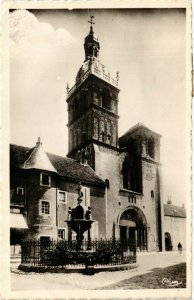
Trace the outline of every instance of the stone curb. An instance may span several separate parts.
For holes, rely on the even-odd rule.
[[[136,268],[139,266],[138,263],[133,263],[129,264],[120,265],[102,266],[96,266],[87,268],[83,267],[73,267],[69,268],[63,267],[58,267],[54,266],[54,267],[49,266],[47,267],[33,266],[22,264],[19,265],[18,269],[25,272],[29,272],[46,273],[46,272],[51,273],[81,273],[92,274],[100,272],[104,272],[108,271],[110,272],[115,271],[128,270]]]

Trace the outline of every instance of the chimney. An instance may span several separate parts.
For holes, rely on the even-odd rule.
[[[36,145],[42,145],[40,137],[38,137],[38,139],[36,143]]]

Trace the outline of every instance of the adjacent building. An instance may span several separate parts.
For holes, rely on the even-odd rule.
[[[164,204],[164,221],[165,241],[165,249],[166,251],[177,250],[178,243],[181,243],[183,249],[186,249],[186,210],[184,206],[180,207],[172,204],[171,200],[167,200],[167,204]]]

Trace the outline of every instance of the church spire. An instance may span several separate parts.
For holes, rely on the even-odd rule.
[[[98,38],[94,35],[93,26],[95,23],[93,21],[94,16],[90,16],[90,20],[88,21],[91,25],[90,27],[90,31],[88,35],[86,36],[84,45],[85,53],[85,60],[86,62],[89,58],[94,57],[98,58],[99,53],[100,45],[98,41]]]

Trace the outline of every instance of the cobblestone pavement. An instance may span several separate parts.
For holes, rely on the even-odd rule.
[[[72,274],[56,273],[28,273],[22,272],[17,269],[18,264],[11,264],[11,290],[24,290],[63,289],[71,290],[82,289],[94,289],[109,285],[110,284],[115,284],[122,280],[131,278],[132,277],[150,272],[155,268],[162,268],[180,263],[186,261],[185,257],[185,253],[180,254],[176,252],[165,252],[163,253],[148,253],[138,254],[137,261],[139,265],[136,269],[120,271],[109,272],[105,272],[97,273],[91,276],[77,273]]]

